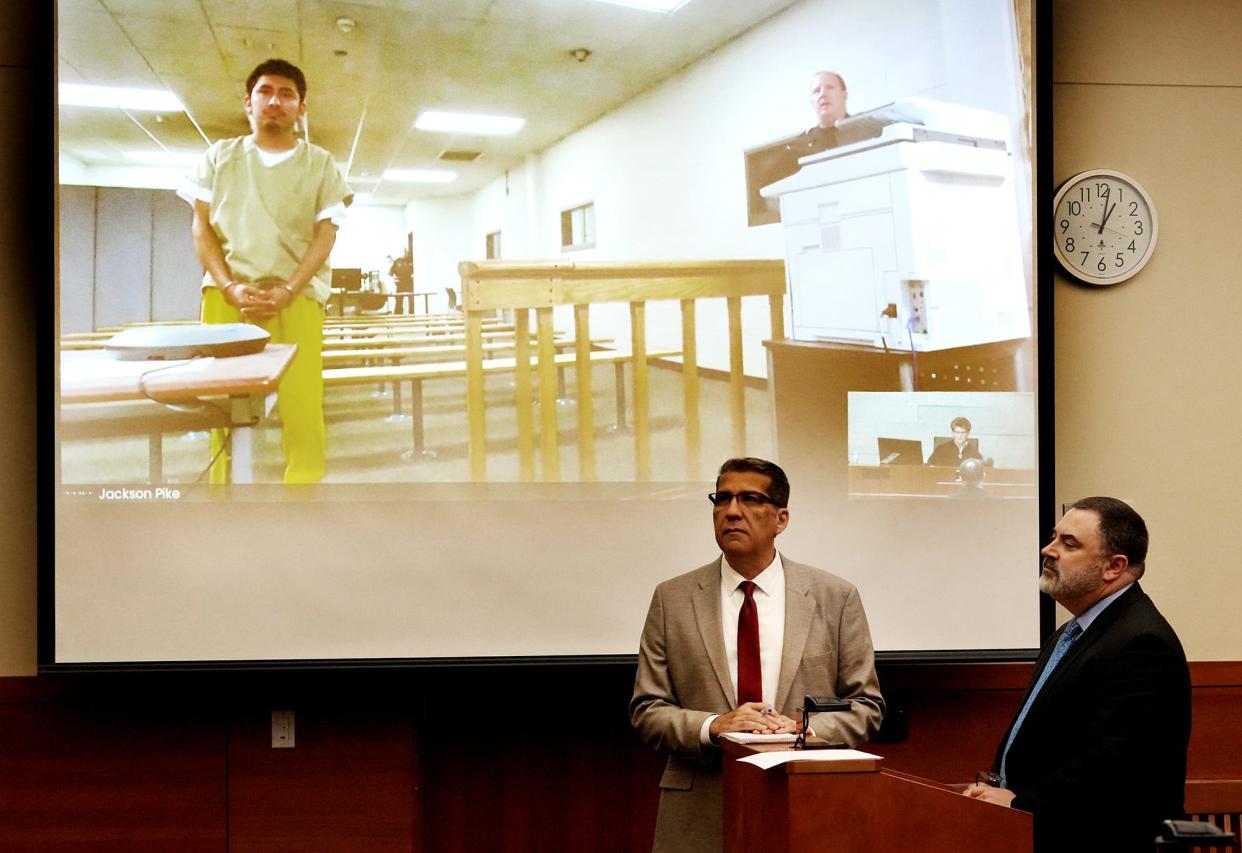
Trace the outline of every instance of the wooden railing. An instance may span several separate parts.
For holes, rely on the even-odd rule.
[[[630,307],[633,419],[636,479],[647,482],[651,477],[646,317],[646,304],[651,301],[678,300],[681,310],[686,458],[686,479],[698,480],[701,448],[696,330],[696,300],[724,297],[728,310],[730,404],[734,453],[744,454],[746,443],[741,300],[743,296],[768,296],[772,338],[784,338],[783,301],[786,285],[783,260],[729,260],[613,263],[517,262],[489,261],[460,263],[467,343],[467,402],[471,479],[487,480],[482,324],[499,310],[513,310],[517,342],[516,401],[520,478],[526,482],[535,479],[535,448],[528,335],[530,309],[535,309],[540,397],[540,444],[543,480],[560,481],[553,333],[553,307],[572,304],[576,339],[577,435],[580,480],[595,481],[594,418],[591,389],[589,308],[592,304],[626,302]]]
[[[1219,827],[1236,835],[1242,832],[1242,779],[1187,779],[1185,793],[1185,809],[1192,819],[1214,823]],[[1191,853],[1209,850],[1206,846],[1193,846],[1186,849]]]

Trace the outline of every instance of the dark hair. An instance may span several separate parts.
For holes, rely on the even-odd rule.
[[[305,77],[302,71],[296,66],[285,60],[277,58],[270,58],[257,66],[248,77],[246,83],[246,94],[250,95],[259,78],[266,75],[273,75],[285,77],[293,81],[296,87],[300,100],[304,100],[307,89]]]
[[[769,495],[775,502],[778,507],[787,507],[790,494],[790,487],[788,479],[784,471],[776,463],[753,457],[727,459],[720,468],[715,482],[718,489],[722,475],[729,472],[753,472],[769,477]]]
[[[1121,554],[1127,558],[1132,572],[1136,578],[1142,576],[1148,545],[1148,531],[1143,518],[1126,503],[1115,498],[1102,496],[1094,496],[1081,499],[1074,503],[1071,508],[1095,512],[1099,517],[1098,530],[1102,548],[1108,555]]]
[[[951,421],[950,428],[951,430],[955,430],[960,427],[965,429],[968,433],[972,428],[972,424],[965,416],[958,416]]]

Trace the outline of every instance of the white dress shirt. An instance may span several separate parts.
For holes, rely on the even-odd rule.
[[[783,565],[778,551],[770,565],[752,580],[756,586],[753,594],[758,616],[760,644],[761,683],[763,701],[771,705],[776,701],[776,692],[780,673],[785,623],[785,578]],[[730,566],[726,558],[722,557],[720,586],[722,635],[733,693],[733,704],[737,707],[737,628],[739,615],[745,596],[739,586],[746,579]],[[701,743],[710,743],[709,727],[718,714],[706,719],[701,731]]]
[[[756,586],[753,594],[758,614],[760,648],[762,699],[770,705],[775,702],[781,663],[785,618],[785,578],[781,559],[778,552],[772,563],[753,579]],[[737,704],[737,666],[738,660],[737,629],[740,612],[745,596],[739,585],[746,580],[729,565],[726,558],[721,560],[721,610],[723,638],[732,686],[735,708]]]

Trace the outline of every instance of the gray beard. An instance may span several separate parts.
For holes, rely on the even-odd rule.
[[[1058,567],[1056,576],[1051,576],[1041,573],[1038,583],[1039,590],[1059,601],[1077,599],[1097,588],[1100,579],[1089,572],[1076,575],[1067,579],[1065,575],[1061,574]]]

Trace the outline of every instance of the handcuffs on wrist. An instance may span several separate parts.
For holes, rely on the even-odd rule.
[[[270,290],[278,288],[284,289],[292,299],[297,297],[297,292],[287,284],[284,280],[274,277],[264,277],[253,282],[229,281],[222,289],[226,296],[232,287],[240,285],[249,285],[257,288],[261,290]]]

